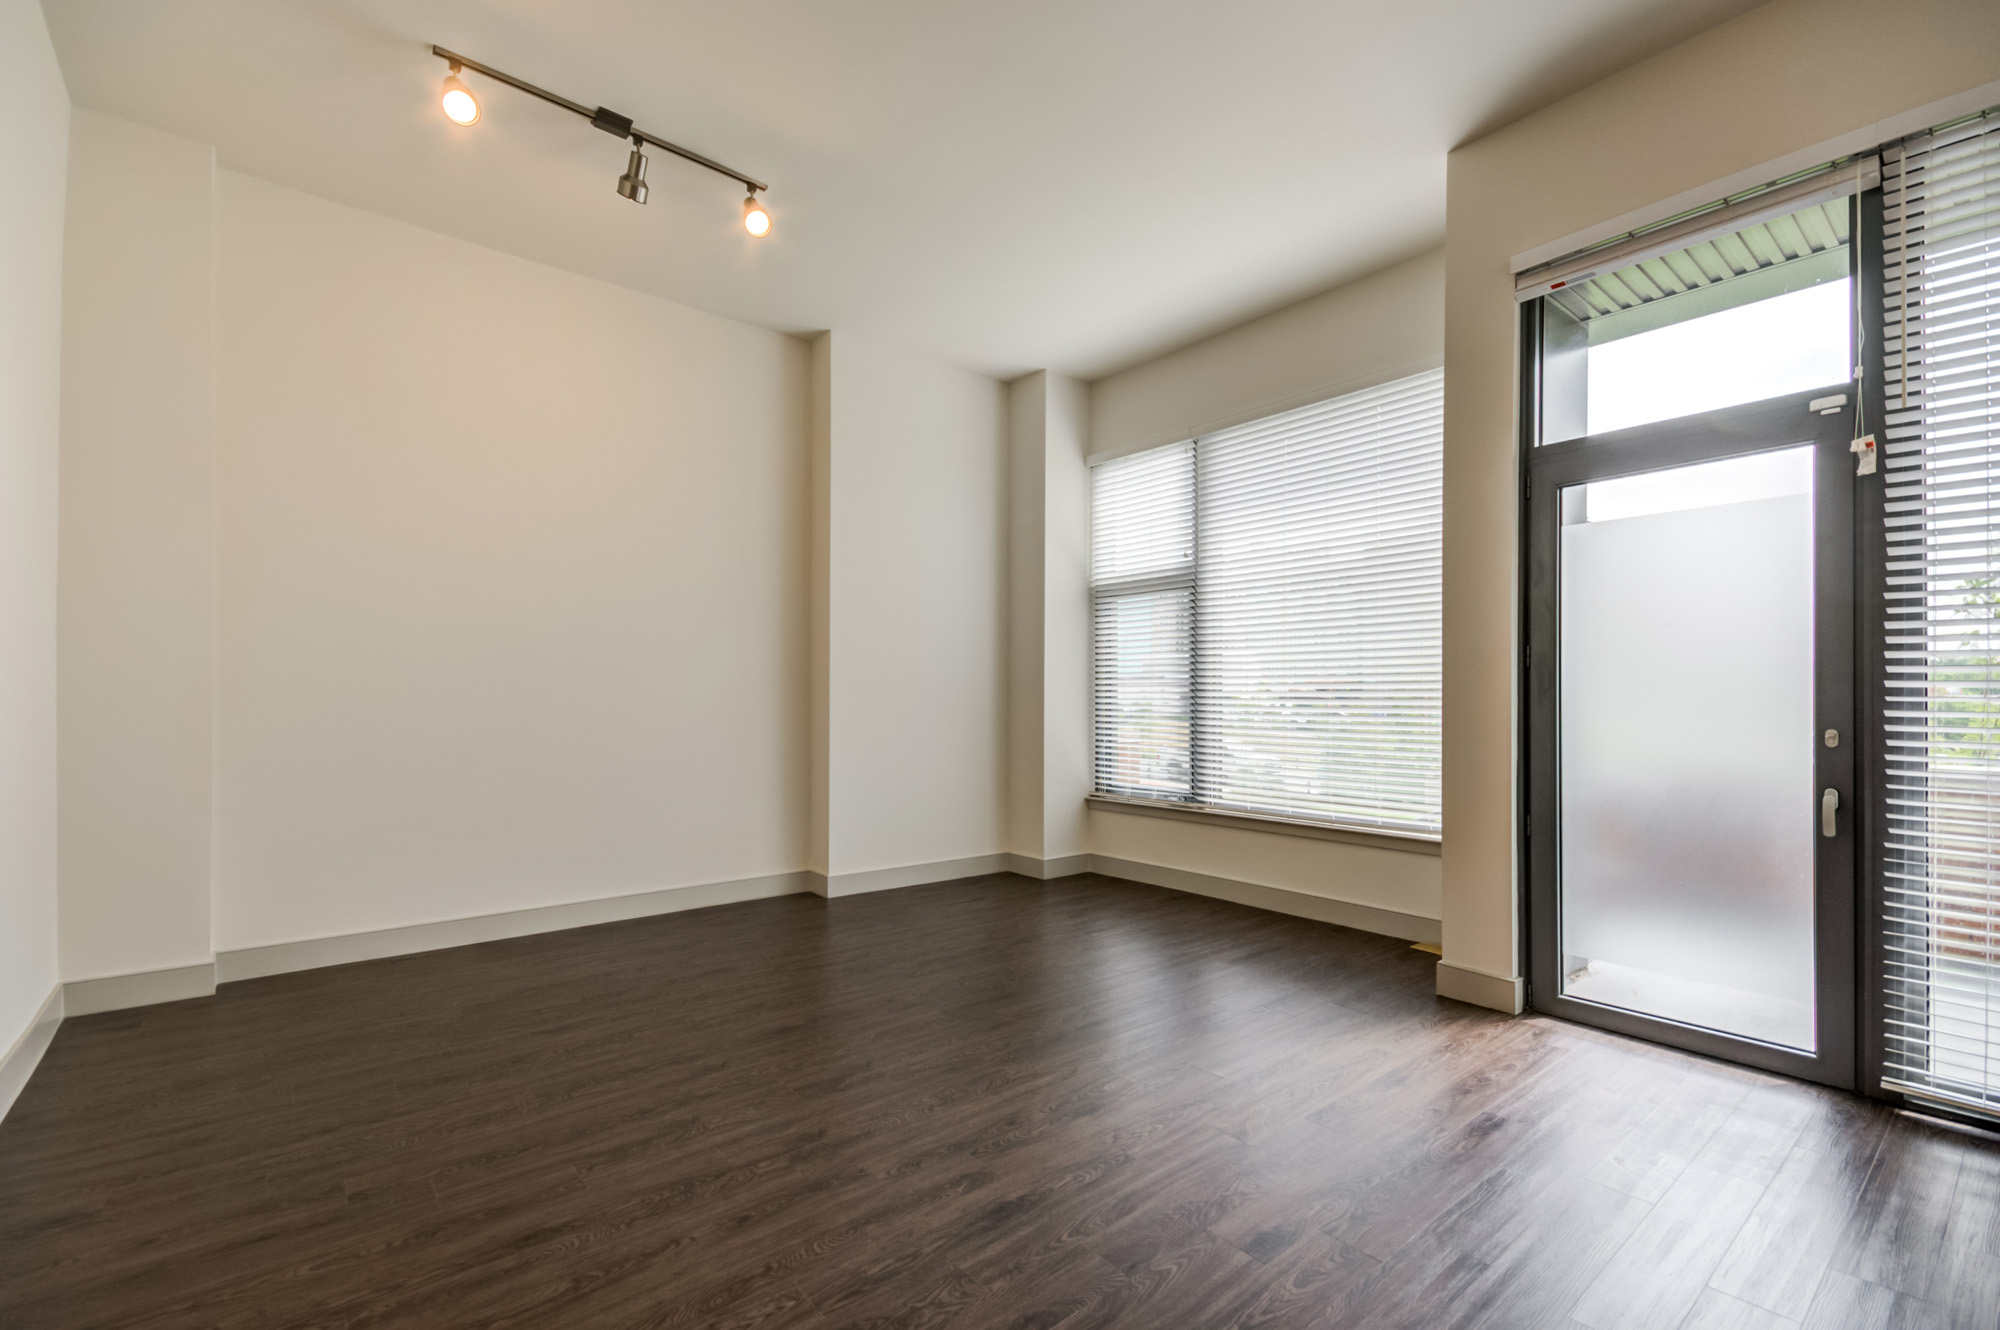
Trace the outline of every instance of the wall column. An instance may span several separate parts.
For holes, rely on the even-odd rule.
[[[1013,382],[1009,402],[1009,632],[1008,843],[1015,870],[1045,878],[1082,870],[1087,846],[1086,796],[1090,788],[1088,471],[1086,465],[1089,387],[1043,370]]]
[[[214,155],[211,147],[80,108],[73,115],[65,250],[61,444],[58,689],[60,948],[69,1014],[200,995],[214,990],[211,917],[215,595],[214,444]]]
[[[992,872],[1006,866],[1006,738],[1005,389],[990,378],[833,330],[813,343],[811,427],[813,528],[809,865],[817,890],[835,896]]]

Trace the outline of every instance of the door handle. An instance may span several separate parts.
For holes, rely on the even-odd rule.
[[[1826,838],[1833,838],[1837,835],[1836,818],[1836,811],[1839,805],[1839,797],[1836,789],[1828,788],[1823,791],[1821,802],[1822,835]]]

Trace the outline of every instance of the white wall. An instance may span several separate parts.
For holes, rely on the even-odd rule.
[[[72,277],[65,575],[66,834],[65,979],[85,980],[186,966],[225,952],[818,868],[845,876],[996,856],[1005,851],[1005,390],[991,379],[837,334],[808,345],[215,169],[208,149],[87,111],[78,119]]]
[[[219,566],[216,943],[223,950],[799,870],[805,859],[808,347],[797,341],[225,172],[220,173],[218,246]],[[891,451],[921,469],[921,447]]]
[[[1444,960],[1439,988],[1499,1007],[1518,1002],[1515,814],[1518,587],[1516,319],[1510,257],[1590,228],[1623,230],[1622,216],[1687,194],[1674,208],[1696,204],[1922,127],[1922,120],[1884,123],[1924,105],[1988,85],[2000,74],[2000,7],[1989,0],[1903,0],[1893,10],[1870,0],[1774,0],[1451,154],[1449,160],[1445,500]],[[2000,100],[2000,84],[1974,95],[1957,113]]]
[[[62,257],[69,104],[39,6],[31,0],[0,0],[0,1060],[25,1036],[58,977],[56,680],[59,397]],[[11,1100],[13,1083],[0,1076],[0,1113]]]
[[[999,854],[1005,851],[1005,388],[990,379],[835,330],[816,346],[825,421],[816,431],[824,611],[815,618],[824,634],[823,772],[813,783],[824,799],[824,869],[829,878]]]
[[[1444,258],[1432,252],[1092,384],[1089,453],[1102,458],[1174,441],[1437,366],[1443,353]],[[1434,934],[1441,907],[1440,860],[1436,855],[1096,809],[1089,813],[1089,848],[1096,855],[1274,888],[1407,916],[1400,926],[1411,936]]]
[[[213,149],[119,119],[79,108],[73,115],[65,254],[60,618],[61,942],[63,978],[80,980],[187,966],[211,961],[210,872],[214,602],[213,450]]]
[[[828,333],[813,340],[810,350],[808,442],[810,523],[808,711],[809,716],[807,789],[808,807],[808,870],[822,882],[831,881],[831,729],[832,719],[831,670],[832,530],[833,518],[832,387],[834,338]]]

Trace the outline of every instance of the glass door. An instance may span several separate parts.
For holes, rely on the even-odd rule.
[[[1634,237],[1522,280],[1525,620],[1522,838],[1531,1006],[1569,1018],[1988,1124],[2000,1117],[2000,557],[2000,257],[1991,241],[2000,213],[2000,109],[1885,147],[1877,189],[1867,162],[1784,197],[1813,202],[1788,213],[1749,206],[1673,250]]]
[[[1532,1003],[1538,1010],[1833,1084],[1853,1084],[1855,791],[1852,411],[1827,409],[1838,386],[1535,448],[1529,480],[1529,852]]]
[[[1816,1048],[1813,902],[1815,829],[1801,813],[1815,797],[1813,448],[1802,445],[1567,485],[1559,496],[1558,753],[1562,995],[1809,1053]]]
[[[1677,248],[1552,283],[1523,307],[1526,603],[1524,868],[1528,884],[1529,1002],[1545,1012],[1787,1074],[1850,1087],[1856,1077],[1856,848],[1865,835],[1855,778],[1873,742],[1857,726],[1855,653],[1857,318],[1854,200],[1841,197],[1723,226]]]

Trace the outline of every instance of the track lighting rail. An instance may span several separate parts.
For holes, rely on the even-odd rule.
[[[635,128],[632,119],[604,107],[591,108],[434,44],[433,54],[453,65],[474,71],[574,113],[591,122],[597,128],[620,138],[648,144],[742,183],[754,194],[769,188],[767,184],[694,151]]]

